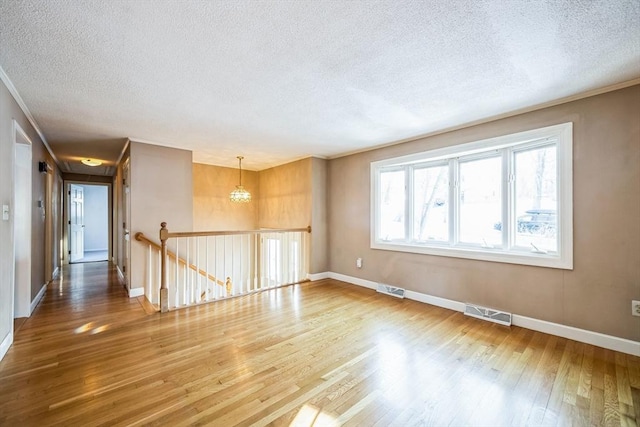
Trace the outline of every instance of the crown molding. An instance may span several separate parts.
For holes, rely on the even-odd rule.
[[[640,78],[634,79],[592,90],[581,92],[577,94],[519,109],[493,116],[442,129],[392,142],[352,151],[328,157],[328,159],[335,159],[397,145],[459,130],[499,120],[506,118],[547,108],[610,92],[640,84]]]
[[[115,167],[117,168],[121,162],[131,142],[132,141],[128,138],[127,137],[125,143],[117,160],[115,163]]]
[[[5,85],[25,115],[31,126],[35,129],[43,144],[51,156],[58,167],[61,166],[57,157],[54,153],[49,144],[40,127],[31,113],[26,104],[20,95],[15,86],[1,66],[0,67],[0,79]]]

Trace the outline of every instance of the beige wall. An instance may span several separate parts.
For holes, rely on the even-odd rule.
[[[146,246],[136,241],[133,236],[139,231],[155,241],[159,243],[159,231],[161,222],[167,222],[169,231],[193,231],[192,153],[189,151],[133,142],[130,143],[131,214],[131,267],[129,275],[131,289],[144,287],[146,283]]]
[[[60,213],[45,212],[37,207],[38,201],[46,202],[46,175],[38,172],[38,161],[45,161],[54,168],[54,186],[59,175],[59,171],[37,133],[3,82],[0,82],[0,205],[8,204],[13,212],[13,164],[14,154],[13,147],[14,141],[13,118],[27,134],[32,143],[32,195],[31,236],[31,302],[46,282],[52,278],[45,277],[45,215],[55,214],[54,221],[58,219]],[[10,332],[12,327],[13,279],[13,249],[14,245],[13,226],[13,215],[9,221],[0,220],[0,343],[4,340]]]
[[[259,224],[261,228],[302,228],[311,225],[309,271],[312,274],[326,271],[328,265],[326,247],[327,236],[326,229],[326,161],[321,159],[309,158],[261,171],[260,172],[260,195]]]
[[[312,158],[307,158],[276,167],[260,171],[259,228],[300,228],[309,226],[311,222],[311,206],[312,198],[311,193],[312,187],[311,172]]]
[[[238,182],[238,169],[198,164],[193,165],[194,229],[199,231],[212,230],[244,230],[262,228],[300,228],[312,225],[310,271],[314,273],[328,271],[326,201],[327,161],[316,158],[308,158],[258,172],[243,171],[243,186],[252,193],[252,202],[248,204],[235,204],[228,201],[229,193]]]
[[[435,136],[376,150],[331,160],[328,171],[329,207],[329,271],[403,287],[411,290],[463,302],[470,302],[531,317],[638,341],[640,337],[640,318],[631,316],[631,299],[640,299],[640,85],[613,92]],[[574,201],[574,271],[458,259],[370,249],[370,162],[398,156],[556,124],[573,121]],[[356,257],[365,259],[361,270],[355,268]]]
[[[229,195],[238,183],[239,177],[238,169],[199,164],[195,163],[193,167],[193,226],[196,231],[251,230],[258,228],[258,206],[260,198],[258,172],[242,170],[242,183],[245,189],[252,194],[252,203],[234,203],[229,200]]]

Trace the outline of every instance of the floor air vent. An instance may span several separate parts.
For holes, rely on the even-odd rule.
[[[382,293],[399,298],[404,298],[405,294],[405,289],[392,286],[384,284],[378,283],[377,288],[377,292]]]
[[[512,315],[509,313],[499,311],[475,305],[470,304],[466,304],[464,314],[470,316],[494,322],[500,324],[510,326],[512,321]]]

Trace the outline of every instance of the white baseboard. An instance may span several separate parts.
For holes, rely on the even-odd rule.
[[[116,265],[116,269],[118,274],[120,278],[120,279],[124,281],[125,279],[125,277],[122,271],[121,270],[119,265]]]
[[[377,282],[370,281],[365,279],[358,278],[338,273],[328,272],[328,276],[329,278],[349,283],[364,287],[370,289],[376,290],[377,286]]]
[[[52,275],[52,280],[53,280],[58,277],[58,275],[60,271],[60,267],[56,267]]]
[[[640,342],[630,340],[564,325],[519,315],[513,313],[512,320],[513,325],[573,340],[636,356],[640,356]],[[463,312],[465,305],[463,302],[456,301],[407,290],[404,296],[409,299],[445,308],[456,311]],[[377,287],[377,282],[332,272],[326,273],[328,277],[334,279],[375,290]]]
[[[405,297],[409,299],[445,308],[456,311],[464,312],[465,304],[461,302],[421,293],[407,290],[405,293]]]
[[[47,288],[47,284],[44,284],[34,299],[31,303],[30,308],[30,314],[32,314],[39,303],[43,297],[45,293]]]
[[[329,274],[328,272],[324,272],[322,273],[318,273],[310,274],[312,273],[307,274],[307,279],[312,280],[310,281],[315,281],[329,278]]]
[[[10,347],[13,342],[13,326],[12,326],[10,331],[3,340],[1,344],[0,345],[0,362],[6,354]],[[13,318],[12,320],[12,325],[13,323]]]
[[[132,298],[145,295],[144,288],[133,288],[128,290],[129,296],[131,298]]]
[[[636,356],[640,356],[640,342],[625,339],[604,334],[546,321],[513,314],[512,319],[512,323],[517,326],[542,332],[609,349]]]

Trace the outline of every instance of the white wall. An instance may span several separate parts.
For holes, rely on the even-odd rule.
[[[84,222],[85,226],[84,235],[84,251],[108,250],[109,229],[108,218],[109,213],[108,198],[108,187],[97,185],[81,185],[84,189]]]

